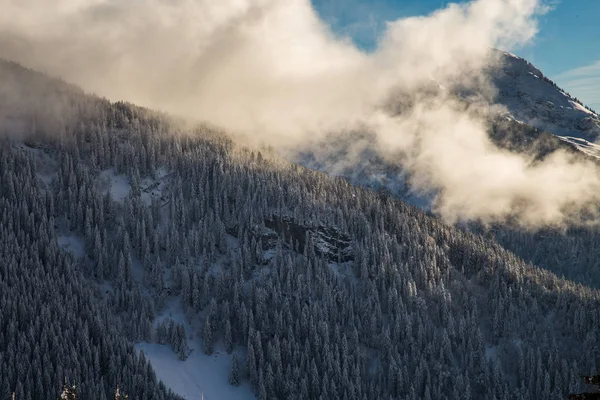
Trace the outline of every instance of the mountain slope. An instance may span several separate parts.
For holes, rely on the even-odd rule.
[[[600,116],[593,111],[587,108],[577,99],[572,97],[543,75],[543,73],[526,60],[505,52],[498,52],[501,66],[493,69],[489,72],[493,83],[498,89],[498,94],[496,101],[506,107],[511,116],[534,127],[556,135],[584,139],[590,142],[595,142],[600,134]]]
[[[471,223],[462,225],[466,229],[472,229],[493,239],[528,262],[585,285],[600,289],[600,263],[597,263],[600,234],[598,228],[593,226],[564,229],[543,228],[536,231],[525,231],[514,224],[496,224],[486,227]],[[372,139],[366,134],[331,136],[321,143],[319,152],[304,151],[298,154],[295,160],[303,165],[343,177],[352,183],[388,193],[424,210],[430,210],[436,192],[422,193],[411,188],[411,177],[409,172],[378,155]],[[593,154],[588,155],[576,146],[556,136],[503,116],[497,116],[489,119],[489,136],[496,145],[509,151],[524,154],[531,160],[542,160],[558,149],[571,153],[577,158],[597,161]],[[359,158],[360,162],[352,163],[347,160]]]
[[[486,71],[486,76],[495,88],[494,95],[489,101],[505,108],[500,114],[493,110],[482,116],[487,122],[489,136],[497,146],[539,160],[559,149],[572,153],[575,149],[583,156],[595,160],[600,158],[600,145],[594,143],[600,134],[600,116],[559,88],[530,63],[523,59],[506,52],[495,50],[492,56],[496,61]],[[379,154],[376,144],[377,137],[367,132],[343,132],[329,135],[312,148],[301,149],[293,159],[305,166],[348,178],[351,182],[378,189],[383,187],[413,204],[429,209],[432,193],[415,193],[410,183],[410,173]],[[423,96],[448,96],[452,99],[460,98],[466,107],[474,98],[489,97],[489,90],[481,87],[479,83],[472,82],[472,86],[448,94],[445,87],[436,83],[424,89]],[[401,94],[393,98],[389,108],[400,114],[410,111],[413,101],[410,94]]]
[[[561,399],[578,385],[578,373],[590,373],[600,361],[600,350],[594,345],[600,338],[600,293],[526,263],[490,239],[454,228],[406,203],[281,160],[272,155],[238,147],[224,136],[201,127],[187,130],[169,118],[129,104],[110,102],[65,90],[63,84],[13,66],[19,73],[0,69],[0,81],[12,80],[12,94],[24,96],[30,89],[44,93],[70,117],[44,114],[44,102],[18,109],[11,117],[23,131],[0,143],[4,157],[1,179],[4,210],[2,239],[8,252],[28,254],[25,246],[15,246],[13,241],[39,239],[26,234],[38,225],[35,207],[44,208],[42,250],[67,255],[57,245],[79,240],[72,271],[64,272],[49,262],[45,268],[58,276],[50,281],[39,280],[35,287],[47,288],[75,276],[96,292],[80,305],[95,300],[104,305],[104,313],[122,335],[123,346],[108,351],[105,344],[95,350],[109,380],[119,372],[131,397],[148,398],[144,389],[156,383],[148,366],[146,383],[128,376],[145,365],[130,353],[133,343],[149,342],[175,352],[185,367],[189,353],[188,339],[200,343],[205,354],[239,352],[239,379],[260,398],[331,399],[393,398],[424,399]],[[23,308],[32,282],[25,263],[18,266],[20,283],[11,291],[1,290],[2,301],[16,304],[0,317],[0,334],[23,343],[16,351],[0,344],[0,370],[15,371],[16,360],[43,360],[63,369],[63,352],[72,360],[88,354],[85,345],[69,348],[69,342],[34,348],[40,337],[22,322],[35,317],[36,307]],[[38,398],[36,382],[45,382],[44,368],[29,368],[26,374],[9,372],[6,388],[19,387],[20,398]],[[95,382],[102,381],[90,362],[86,375]],[[12,285],[11,275],[0,270],[0,285]],[[54,298],[57,308],[74,297]],[[41,304],[43,292],[33,304]],[[12,214],[19,217],[5,223]]]
[[[43,105],[49,111],[61,100],[73,100],[83,107],[85,98],[82,92],[13,64],[0,62],[0,103],[2,127],[0,141],[0,257],[0,363],[0,398],[8,399],[13,391],[16,399],[39,399],[58,398],[64,380],[77,386],[78,397],[89,399],[107,399],[113,396],[117,382],[128,393],[137,393],[140,398],[162,400],[179,398],[157,382],[155,375],[145,358],[137,355],[127,336],[129,332],[113,310],[111,302],[99,296],[99,291],[83,276],[79,260],[61,247],[61,243],[77,243],[63,234],[65,199],[73,206],[76,198],[84,200],[88,210],[91,204],[77,185],[77,178],[86,172],[58,150],[27,147],[21,140],[33,134],[25,129],[35,126],[33,109]],[[68,196],[59,195],[57,182],[67,177],[70,181]],[[134,317],[138,328],[149,303],[141,301]],[[14,101],[20,96],[24,100],[29,94],[40,103],[28,109],[28,103]],[[93,218],[88,212],[84,218],[89,224]],[[83,219],[80,201],[78,217]],[[93,220],[103,220],[99,213]],[[88,97],[88,103],[93,104],[94,100]],[[135,299],[135,290],[129,293]]]

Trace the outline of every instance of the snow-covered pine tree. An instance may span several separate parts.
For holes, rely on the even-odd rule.
[[[231,369],[229,379],[229,383],[234,386],[238,386],[240,383],[240,377],[239,364],[237,352],[234,352],[232,358]]]

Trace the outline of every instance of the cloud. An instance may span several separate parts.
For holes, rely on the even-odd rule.
[[[564,72],[554,77],[555,81],[560,82],[561,86],[571,93],[576,94],[581,101],[588,105],[596,111],[600,110],[600,59],[592,64],[572,69]]]
[[[389,21],[374,51],[365,53],[345,38],[339,38],[319,19],[309,0],[69,0],[0,0],[0,55],[59,76],[112,99],[123,99],[218,124],[234,133],[250,135],[258,141],[287,149],[316,144],[332,132],[367,130],[375,135],[376,147],[391,162],[399,163],[410,172],[416,186],[437,192],[436,209],[446,220],[473,219],[496,221],[517,217],[527,226],[563,222],[574,213],[590,210],[600,194],[600,179],[596,169],[559,152],[542,163],[535,164],[526,158],[498,149],[489,141],[481,114],[489,106],[483,103],[469,109],[440,89],[486,83],[482,71],[494,61],[492,47],[510,48],[528,43],[537,32],[536,16],[545,9],[538,0],[476,0],[469,3],[451,4],[427,16]]]

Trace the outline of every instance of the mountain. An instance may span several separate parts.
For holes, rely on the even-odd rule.
[[[492,141],[498,146],[509,151],[524,154],[530,159],[541,160],[559,148],[579,158],[596,162],[600,156],[600,147],[594,143],[599,131],[600,118],[591,110],[559,88],[526,60],[505,52],[496,51],[500,66],[486,71],[498,88],[496,100],[506,108],[505,112],[487,116],[488,133]],[[297,154],[295,161],[308,167],[346,178],[350,182],[390,194],[424,210],[430,210],[436,192],[423,193],[412,188],[410,172],[378,154],[375,144],[376,138],[367,132],[330,135],[319,146],[319,152],[305,149]],[[600,265],[595,262],[600,241],[600,232],[594,227],[572,227],[566,230],[545,228],[534,232],[525,231],[507,224],[494,224],[485,228],[473,223],[463,226],[493,239],[528,262],[580,283],[600,289]],[[361,143],[358,154],[356,143]]]
[[[493,63],[485,72],[488,80],[495,88],[494,95],[484,94],[488,91],[477,84],[468,89],[455,90],[454,97],[459,98],[467,105],[474,94],[477,100],[482,97],[495,104],[502,106],[502,111],[485,116],[488,123],[490,137],[495,144],[508,150],[527,154],[539,160],[559,148],[571,152],[576,150],[586,157],[600,159],[600,145],[594,144],[600,136],[600,116],[564,91],[526,60],[504,51],[494,50],[492,55]],[[377,189],[383,188],[411,203],[426,209],[431,205],[432,193],[417,193],[411,189],[409,173],[397,165],[393,165],[377,153],[375,136],[367,132],[344,132],[330,135],[320,142],[316,151],[310,148],[301,149],[293,160],[305,166],[348,178],[351,182]],[[400,96],[393,100],[389,108],[400,110],[410,107],[410,100]],[[437,83],[426,89],[435,96],[447,90],[444,86]],[[360,156],[348,156],[359,151]],[[351,157],[354,161],[348,162]]]
[[[489,71],[492,83],[499,90],[495,101],[506,107],[509,116],[536,128],[550,133],[560,137],[564,140],[573,144],[582,151],[596,155],[600,155],[600,148],[594,145],[600,135],[600,116],[595,112],[561,89],[538,69],[526,60],[509,53],[496,51],[500,66]]]
[[[241,147],[223,134],[202,126],[189,127],[168,116],[122,102],[112,103],[15,64],[0,62],[0,120],[4,121],[0,143],[0,260],[0,325],[0,396],[7,399],[14,390],[18,399],[56,398],[64,378],[77,385],[80,398],[104,400],[111,397],[116,384],[133,399],[177,399],[167,387],[188,398],[331,399],[395,398],[416,399],[561,399],[580,385],[578,373],[592,373],[600,362],[600,292],[527,262],[502,246],[494,237],[457,228],[398,199],[286,161],[269,152]],[[557,252],[540,250],[538,241],[514,232],[505,239],[542,260],[551,260]],[[576,242],[563,242],[558,256],[571,255],[589,266],[597,260]]]
[[[597,140],[600,123],[598,115],[559,88],[526,60],[505,52],[496,51],[499,67],[491,68],[487,72],[498,89],[496,100],[506,108],[505,112],[486,116],[490,139],[498,146],[509,151],[524,154],[530,159],[541,160],[559,148],[579,158],[596,162],[600,156],[600,147],[591,141]],[[412,189],[410,172],[378,154],[373,135],[363,132],[333,134],[319,144],[319,152],[305,149],[297,154],[295,161],[303,165],[346,178],[350,182],[389,194],[425,210],[430,210],[436,191],[425,193]],[[509,224],[494,224],[485,228],[471,222],[463,227],[493,239],[528,262],[580,283],[600,289],[600,265],[594,261],[598,255],[597,250],[600,243],[600,232],[594,227],[571,227],[565,230],[546,228],[535,231],[525,231]],[[361,143],[357,157],[357,143]],[[463,101],[470,101],[468,94]]]

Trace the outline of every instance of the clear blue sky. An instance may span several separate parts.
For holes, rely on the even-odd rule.
[[[524,48],[513,51],[518,55],[525,58],[534,64],[547,76],[568,92],[600,113],[600,0],[551,0],[554,9],[539,19],[539,32],[533,43]],[[371,49],[385,26],[385,21],[409,16],[426,15],[450,2],[446,0],[311,0],[321,18],[331,25],[334,31],[342,35],[349,36],[362,48]]]

